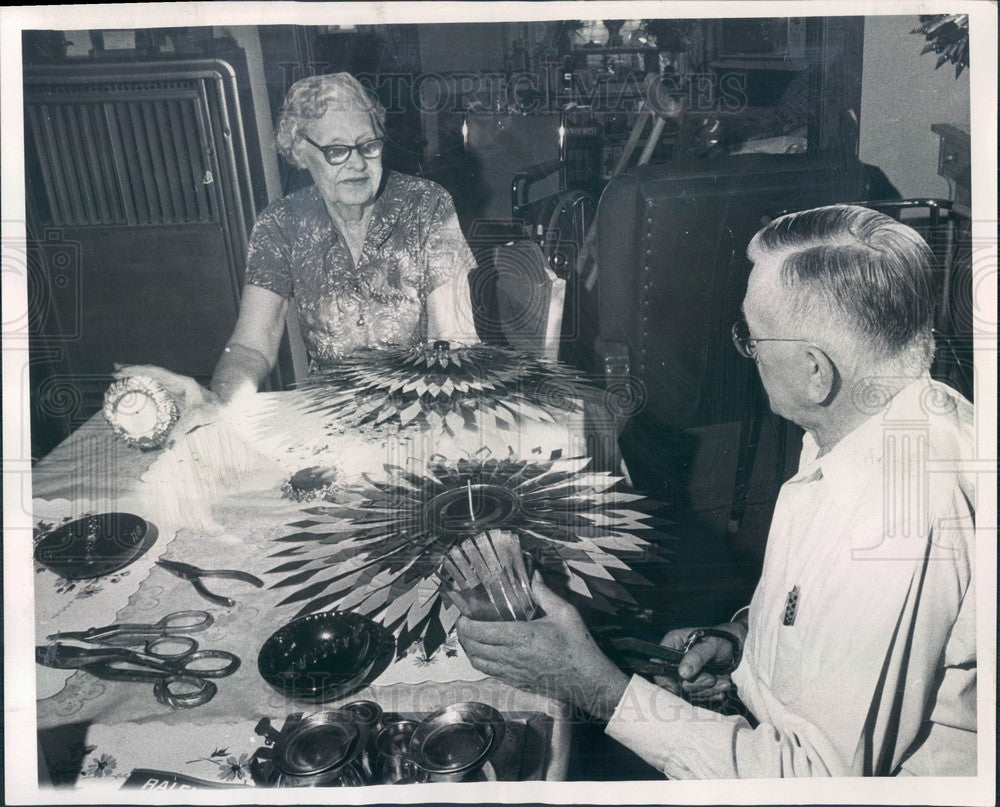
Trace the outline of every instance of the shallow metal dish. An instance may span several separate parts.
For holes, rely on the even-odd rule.
[[[351,714],[340,710],[332,710],[307,717],[296,723],[290,731],[284,732],[275,746],[273,761],[276,768],[282,773],[294,776],[311,776],[322,773],[329,776],[343,769],[359,756],[367,740],[369,730],[356,724]]]
[[[408,748],[408,757],[422,769],[432,774],[453,774],[466,773],[480,768],[498,747],[505,733],[505,722],[499,712],[488,705],[476,702],[453,704],[429,716],[417,726],[410,737]]]
[[[62,578],[74,580],[95,578],[110,574],[127,566],[143,555],[156,542],[157,532],[154,526],[137,515],[119,512],[107,512],[84,517],[60,526],[42,537],[35,546],[34,557],[40,564]]]
[[[266,640],[258,653],[258,669],[264,680],[285,697],[305,702],[318,703],[339,699],[367,685],[386,669],[394,656],[395,640],[390,632],[370,619],[354,613],[326,612],[300,617],[282,627]]]

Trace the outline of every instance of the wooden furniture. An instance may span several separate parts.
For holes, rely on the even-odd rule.
[[[941,176],[953,183],[955,188],[954,201],[963,208],[967,216],[970,211],[971,203],[971,147],[969,134],[949,124],[940,123],[931,125],[931,130],[939,136],[940,141],[937,172]]]
[[[780,129],[806,128],[808,150],[857,154],[864,28],[863,17],[801,17],[714,21],[705,27],[703,53],[720,86],[726,83],[742,95],[743,104],[729,105],[721,116],[723,124],[750,129],[748,121],[766,119]]]
[[[595,70],[587,65],[602,64],[621,49],[596,47],[575,49],[568,63],[577,71],[563,76],[562,86],[554,92],[556,102],[575,104],[578,124],[598,129],[603,154],[601,180],[611,180],[639,113],[643,73],[657,73],[660,87],[685,105],[684,121],[668,125],[644,148],[654,162],[681,161],[706,155],[719,156],[748,141],[794,135],[803,150],[857,154],[864,24],[863,17],[801,17],[781,18],[706,20],[651,20],[645,25],[657,40],[659,64],[647,62],[644,70]],[[575,126],[566,129],[571,144]],[[581,119],[589,111],[589,122]]]
[[[959,202],[945,199],[904,199],[864,202],[867,206],[891,216],[913,228],[926,240],[934,255],[940,284],[934,324],[937,349],[931,369],[932,377],[948,384],[971,401],[974,395],[974,380],[971,219],[968,208]],[[942,149],[942,176],[945,171],[968,180],[968,165],[961,167],[961,141],[955,152]]]
[[[236,322],[249,229],[256,213],[235,74],[229,63],[215,59],[170,62],[100,63],[30,66],[25,71],[25,132],[29,245],[37,267],[31,283],[36,305],[31,323],[35,456],[42,454],[98,409],[115,363],[155,363],[206,382]]]

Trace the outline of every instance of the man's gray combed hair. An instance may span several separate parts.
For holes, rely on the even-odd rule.
[[[766,254],[780,259],[781,277],[815,303],[833,305],[870,343],[887,357],[918,349],[923,355],[933,351],[932,329],[939,285],[934,256],[927,243],[914,229],[884,214],[860,206],[836,205],[780,216],[756,234],[747,251],[753,262]]]
[[[380,102],[369,93],[355,77],[345,72],[303,78],[295,83],[288,91],[276,125],[275,139],[278,152],[293,164],[298,164],[294,154],[294,148],[302,129],[309,121],[321,118],[329,112],[345,111],[362,111],[370,114],[376,134],[383,135],[386,112]]]

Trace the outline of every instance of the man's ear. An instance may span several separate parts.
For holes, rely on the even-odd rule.
[[[836,392],[838,384],[838,374],[836,366],[826,353],[813,345],[808,345],[805,354],[808,374],[807,393],[810,401],[817,405],[822,405],[832,398]]]

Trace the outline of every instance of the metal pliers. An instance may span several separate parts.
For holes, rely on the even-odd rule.
[[[213,577],[233,579],[248,583],[258,588],[263,587],[264,583],[260,578],[245,572],[233,570],[207,570],[182,562],[161,559],[156,561],[156,564],[173,574],[190,582],[201,596],[213,603],[227,607],[231,607],[236,603],[232,599],[210,592],[201,581],[201,577]]]
[[[739,664],[741,648],[738,639],[728,632],[709,628],[695,630],[689,637],[684,648],[679,650],[630,637],[620,637],[609,640],[609,644],[627,658],[623,663],[634,673],[677,677],[680,663],[689,650],[705,638],[714,637],[726,639],[732,644],[734,658],[732,662],[726,665],[708,664],[702,669],[706,672],[717,675],[731,673]]]

